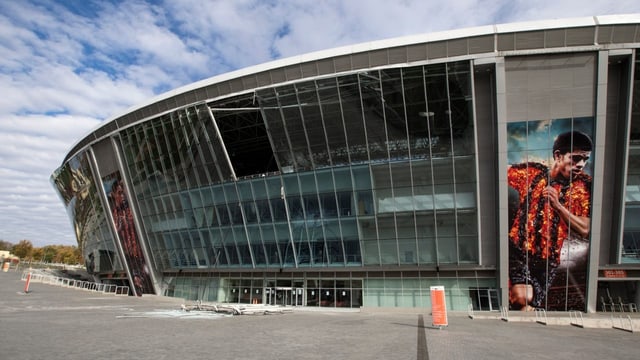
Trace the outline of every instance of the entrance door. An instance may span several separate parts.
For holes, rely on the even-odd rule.
[[[265,288],[266,303],[270,305],[291,306],[291,305],[298,306],[303,305],[303,294],[304,292],[302,288],[282,287],[275,287],[271,288]]]
[[[271,305],[275,305],[286,306],[292,304],[292,292],[293,294],[292,288],[288,287],[275,287],[273,288],[266,288],[265,292],[267,300],[267,304]]]

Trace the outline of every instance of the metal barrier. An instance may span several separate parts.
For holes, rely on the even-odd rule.
[[[547,317],[546,310],[544,309],[540,309],[536,308],[535,311],[536,322],[542,324],[547,325]]]
[[[129,286],[120,286],[113,284],[98,283],[55,276],[50,274],[43,273],[39,271],[25,270],[21,275],[21,280],[25,282],[30,274],[30,282],[37,282],[45,284],[54,285],[69,288],[81,289],[86,291],[97,292],[108,294],[113,294],[117,296],[129,296]]]
[[[612,328],[629,332],[633,333],[634,331],[633,327],[633,323],[630,316],[628,315],[627,314],[626,319],[624,319],[622,315],[619,316],[619,326],[616,326],[616,325],[613,314],[612,316],[611,314]],[[624,320],[626,320],[628,320],[629,324],[628,328],[624,326]]]
[[[129,294],[129,287],[127,286],[116,286],[115,291],[115,295],[120,296],[128,296]]]
[[[509,322],[508,311],[508,307],[506,306],[502,306],[501,309],[501,320]]]
[[[569,311],[570,323],[571,325],[579,327],[584,328],[584,320],[581,312],[573,310]]]

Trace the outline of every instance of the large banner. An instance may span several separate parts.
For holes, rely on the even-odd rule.
[[[133,284],[135,295],[141,296],[143,294],[154,294],[155,292],[150,278],[149,271],[138,237],[131,208],[130,208],[125,187],[119,172],[116,172],[103,178],[103,184],[108,200],[118,239],[121,243],[124,254],[125,260],[128,266]]]
[[[559,311],[576,310],[582,311],[586,309],[585,295],[589,257],[592,178],[591,158],[593,147],[593,117],[586,118],[528,121],[508,123],[508,167],[507,174],[509,189],[509,301],[511,310],[532,310],[536,308]]]

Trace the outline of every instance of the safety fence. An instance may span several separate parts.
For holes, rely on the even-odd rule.
[[[64,287],[108,294],[112,294],[118,296],[129,296],[129,287],[112,284],[100,283],[61,277],[36,270],[26,270],[22,272],[21,281],[27,281],[59,286]]]

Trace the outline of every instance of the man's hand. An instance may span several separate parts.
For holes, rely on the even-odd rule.
[[[556,210],[558,210],[561,206],[559,198],[559,194],[557,190],[551,186],[547,186],[543,191],[542,196],[548,199],[549,202],[552,207]]]

